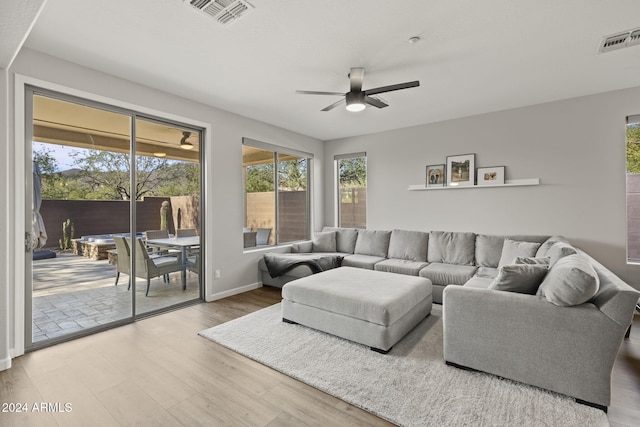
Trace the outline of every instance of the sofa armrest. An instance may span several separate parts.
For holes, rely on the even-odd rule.
[[[291,252],[294,253],[311,253],[313,248],[313,243],[309,240],[310,241],[306,241],[295,243],[294,242],[291,246]]]
[[[594,304],[588,303],[571,307],[560,307],[547,302],[543,297],[500,291],[447,285],[443,294],[443,312],[444,358],[448,362],[530,384],[604,406],[608,406],[610,402],[610,376],[617,352],[626,330],[603,313]]]

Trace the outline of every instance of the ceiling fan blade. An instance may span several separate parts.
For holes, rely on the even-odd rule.
[[[376,98],[368,96],[365,96],[364,101],[368,104],[372,105],[378,108],[383,108],[389,106],[386,103]]]
[[[366,90],[365,92],[367,96],[375,94],[388,92],[393,91],[410,88],[419,86],[419,81],[414,81],[392,85],[375,88]]]
[[[301,94],[320,95],[331,95],[344,96],[345,94],[346,93],[332,92],[314,91],[310,91],[296,90],[296,94]]]
[[[328,106],[321,110],[322,111],[329,111],[340,105],[345,103],[346,102],[344,98]]]
[[[350,91],[354,92],[358,92],[362,90],[362,87],[364,75],[364,68],[360,67],[355,67],[350,69],[349,77],[350,81]]]

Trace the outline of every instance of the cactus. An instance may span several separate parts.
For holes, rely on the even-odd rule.
[[[161,205],[160,213],[161,219],[160,229],[163,230],[168,230],[168,220],[169,202],[167,201],[163,201]]]
[[[62,237],[59,241],[59,245],[61,250],[65,251],[71,249],[71,241],[74,237],[75,230],[73,222],[69,219],[68,219],[62,223]]]

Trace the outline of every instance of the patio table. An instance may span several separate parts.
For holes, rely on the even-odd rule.
[[[183,290],[186,289],[186,276],[187,250],[193,248],[199,248],[200,244],[200,236],[190,236],[188,237],[173,237],[157,239],[146,240],[146,245],[150,247],[167,247],[180,249],[181,253],[182,271],[182,276]]]

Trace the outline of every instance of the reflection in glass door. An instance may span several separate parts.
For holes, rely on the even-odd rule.
[[[29,350],[133,321],[139,316],[201,299],[199,237],[202,233],[199,204],[201,131],[139,118],[133,112],[36,89],[30,89],[26,96],[28,114],[26,151],[33,174],[26,179],[27,193],[33,195],[27,206],[28,240],[32,242],[26,255],[26,326],[25,348]],[[178,245],[154,245],[147,232],[164,229],[171,239],[183,228],[195,229],[197,236],[190,240],[180,240]]]
[[[136,243],[135,248],[137,272],[136,287],[136,313],[141,314],[152,312],[181,303],[200,298],[201,257],[200,238],[202,233],[200,215],[200,132],[145,118],[137,118],[135,122],[136,136],[136,213],[136,229],[142,237]],[[150,212],[143,206],[153,199],[158,212]]]

